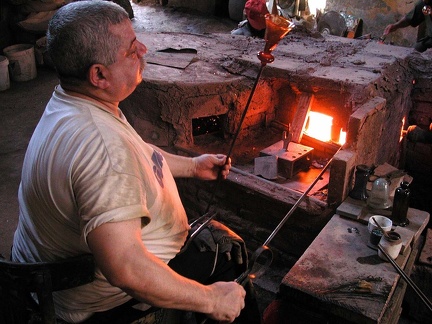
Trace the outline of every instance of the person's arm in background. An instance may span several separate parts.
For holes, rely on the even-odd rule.
[[[384,29],[383,36],[389,35],[387,34],[394,32],[399,29],[409,27],[407,26],[416,27],[419,25],[424,21],[425,17],[422,11],[424,5],[424,1],[417,1],[412,10],[400,19],[400,20],[393,24],[390,24]]]
[[[387,25],[385,29],[384,28],[383,36],[385,36],[389,34],[390,33],[394,32],[399,29],[404,28],[405,28],[411,25],[411,21],[405,16],[402,18],[397,22],[396,23]]]

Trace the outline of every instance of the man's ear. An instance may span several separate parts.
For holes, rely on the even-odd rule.
[[[107,78],[109,75],[109,71],[104,65],[100,64],[93,64],[89,69],[88,74],[88,78],[90,83],[94,86],[102,89],[106,89],[109,85],[109,82]]]

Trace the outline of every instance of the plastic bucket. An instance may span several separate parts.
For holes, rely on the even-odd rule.
[[[0,91],[3,91],[9,89],[10,87],[9,71],[8,68],[9,62],[7,58],[8,57],[2,56],[0,54]]]
[[[36,78],[37,72],[33,45],[27,44],[17,44],[4,48],[3,51],[4,53],[9,60],[9,68],[11,79],[15,81],[27,81]]]

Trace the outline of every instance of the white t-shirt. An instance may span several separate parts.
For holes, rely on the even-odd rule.
[[[24,161],[21,182],[18,195],[20,209],[19,222],[14,238],[12,256],[15,261],[53,261],[90,252],[86,239],[89,232],[106,222],[116,222],[142,217],[142,239],[147,249],[166,263],[177,254],[184,242],[189,228],[185,211],[180,200],[175,182],[166,162],[158,151],[144,142],[124,117],[118,118],[95,102],[68,95],[59,85],[55,90],[31,139]],[[63,319],[73,322],[83,320],[96,311],[103,311],[122,304],[132,298],[118,288],[111,286],[98,269],[95,280],[87,285],[55,293],[56,310]]]

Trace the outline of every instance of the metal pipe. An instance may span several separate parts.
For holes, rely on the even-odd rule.
[[[383,253],[388,260],[402,277],[407,283],[414,291],[419,297],[421,300],[432,313],[432,304],[424,294],[418,287],[410,278],[399,266],[395,261],[385,250],[381,245],[378,245],[379,250]]]
[[[307,195],[314,186],[319,180],[330,165],[337,153],[341,150],[343,146],[341,146],[323,168],[317,177],[291,208],[267,239],[253,254],[251,260],[248,265],[248,269],[239,276],[236,280],[236,282],[243,282],[247,278],[253,279],[264,273],[270,265],[272,261],[272,254],[271,250],[268,246],[270,242],[279,231],[285,223],[294,212],[301,202]],[[257,265],[255,263],[260,257],[261,263]],[[270,254],[266,259],[264,253]],[[261,261],[264,259],[264,262]]]
[[[225,164],[228,164],[236,141],[238,137],[251,102],[263,70],[266,64],[265,63],[261,63],[259,71],[256,77],[251,91],[247,102],[240,119],[239,124],[233,138],[228,152],[226,158]],[[205,213],[209,211],[210,207],[212,204],[213,200],[222,178],[220,172],[219,172],[217,180],[212,192],[212,194],[209,200]]]
[[[337,153],[341,150],[343,146],[341,146],[323,168],[317,177],[312,183],[300,197],[287,213],[282,220],[275,229],[270,235],[264,243],[265,244],[262,245],[267,246],[274,237],[279,231],[289,218],[294,212],[300,204],[310,191],[320,179],[324,173],[330,165]]]

